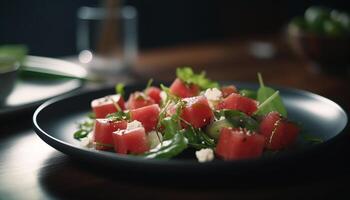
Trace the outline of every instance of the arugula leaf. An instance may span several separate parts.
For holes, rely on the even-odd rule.
[[[125,85],[122,83],[118,83],[115,87],[116,93],[119,94],[124,98],[125,92]]]
[[[181,131],[188,141],[188,145],[192,147],[197,149],[208,148],[215,148],[215,143],[214,139],[211,138],[205,133],[201,130],[200,129],[196,129],[192,126],[190,126],[190,127]]]
[[[179,154],[184,150],[187,148],[188,141],[187,140],[184,136],[184,135],[180,133],[176,133],[172,139],[166,140],[161,143],[155,148],[152,149],[148,152],[142,155],[144,158],[151,159],[155,158],[168,159],[173,157]]]
[[[281,96],[277,94],[277,96],[266,105],[264,107],[260,108],[257,114],[263,115],[267,114],[272,111],[276,111],[282,115],[283,117],[287,117],[287,111],[283,103]],[[261,103],[262,103],[275,93],[276,93],[276,90],[273,89],[264,85],[262,77],[260,73],[258,73],[258,75],[260,86],[257,93],[257,100]]]
[[[210,80],[205,76],[205,72],[203,71],[199,74],[195,74],[191,68],[189,67],[185,67],[181,68],[177,68],[176,73],[177,77],[183,81],[187,84],[195,84],[199,86],[202,90],[210,88],[215,88],[219,87],[219,84],[216,82]]]
[[[174,116],[164,118],[161,122],[161,124],[165,127],[164,130],[164,139],[166,140],[170,139],[174,137],[176,133],[178,133],[180,129],[179,120],[178,122],[177,116],[173,115]]]
[[[235,110],[221,110],[219,114],[220,115],[225,117],[227,121],[231,123],[234,127],[239,128],[237,127],[245,128],[251,131],[255,131],[258,129],[259,125],[257,121],[253,118],[249,116],[242,112]]]
[[[93,131],[94,121],[95,120],[89,119],[86,120],[80,123],[79,123],[78,127],[80,128],[74,133],[74,138],[77,139],[79,139],[87,137],[89,133]]]
[[[106,118],[112,121],[128,120],[130,119],[130,113],[125,111],[116,111],[118,112],[111,113],[106,116]]]
[[[172,94],[169,87],[167,87],[162,84],[160,84],[160,88],[166,93],[166,98],[164,102],[162,102],[162,105],[169,105],[170,102],[177,103],[181,101],[181,98],[176,96],[177,95]]]

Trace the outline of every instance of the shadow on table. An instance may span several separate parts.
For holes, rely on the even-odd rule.
[[[280,180],[272,174],[265,176],[263,180],[257,180],[253,177],[247,177],[245,181],[241,179],[223,179],[221,182],[219,178],[215,180],[203,178],[196,180],[190,180],[186,177],[161,176],[156,174],[142,176],[99,166],[93,166],[89,163],[79,161],[67,156],[63,155],[59,157],[55,156],[50,157],[43,165],[48,167],[43,168],[39,174],[39,183],[48,196],[55,198],[73,199],[90,198],[105,198],[116,197],[119,199],[212,199],[226,199],[230,198],[249,199],[282,199],[326,198],[345,197],[347,186],[338,181],[339,173],[335,176],[333,172],[318,170],[310,171],[310,176],[300,179],[300,177],[288,180]],[[294,176],[292,171],[285,171],[292,177]],[[265,178],[269,176],[273,182]]]

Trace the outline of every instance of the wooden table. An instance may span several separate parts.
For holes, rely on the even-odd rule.
[[[31,113],[25,113],[14,120],[1,122],[0,129],[0,199],[82,199],[107,198],[114,197],[118,199],[232,199],[255,199],[260,198],[273,199],[328,198],[344,195],[350,197],[347,191],[347,185],[341,182],[349,180],[348,163],[350,150],[347,146],[348,140],[332,152],[338,159],[332,160],[335,166],[321,174],[313,175],[319,178],[300,180],[300,183],[284,184],[271,187],[266,185],[246,187],[226,187],[202,188],[194,185],[185,187],[170,185],[166,183],[149,183],[145,180],[130,180],[106,173],[91,167],[87,164],[78,162],[52,148],[38,138],[31,128]],[[137,65],[133,68],[134,76],[128,79],[135,80],[140,77],[144,79],[154,77],[159,80],[171,80],[174,76],[175,67],[186,65],[193,66],[197,69],[206,69],[210,77],[221,80],[256,81],[256,71],[262,72],[267,84],[287,86],[308,90],[325,96],[336,101],[349,111],[350,105],[349,86],[349,79],[343,79],[314,71],[305,60],[299,59],[290,52],[285,44],[276,38],[257,38],[256,41],[271,42],[276,52],[266,58],[258,58],[251,53],[253,39],[246,38],[207,43],[189,45],[146,51],[141,53]],[[113,80],[119,80],[115,76]]]

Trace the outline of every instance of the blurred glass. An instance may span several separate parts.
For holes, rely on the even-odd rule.
[[[114,74],[130,69],[130,66],[134,64],[137,57],[138,50],[137,39],[137,12],[135,8],[131,6],[127,6],[119,8],[117,5],[113,5],[107,4],[107,7],[82,7],[78,10],[77,17],[77,41],[76,45],[79,53],[79,62],[89,68],[91,72],[101,73],[107,76],[107,74]]]

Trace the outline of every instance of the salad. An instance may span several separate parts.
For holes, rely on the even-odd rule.
[[[129,96],[125,96],[124,87],[121,83],[116,86],[116,93],[95,99],[91,103],[92,114],[89,119],[79,124],[79,129],[74,134],[74,138],[80,140],[84,146],[105,151],[113,151],[119,154],[127,154],[151,159],[156,158],[170,159],[177,156],[187,149],[195,149],[194,153],[199,162],[206,162],[215,159],[232,160],[256,158],[262,156],[264,152],[278,151],[288,149],[294,145],[301,129],[298,125],[287,118],[287,111],[280,96],[278,91],[264,85],[262,77],[258,74],[260,88],[256,91],[243,89],[239,90],[233,85],[222,85],[207,78],[204,72],[198,74],[188,67],[176,69],[177,77],[169,87],[164,85],[152,86],[152,80],[149,81],[144,90],[132,92]]]

